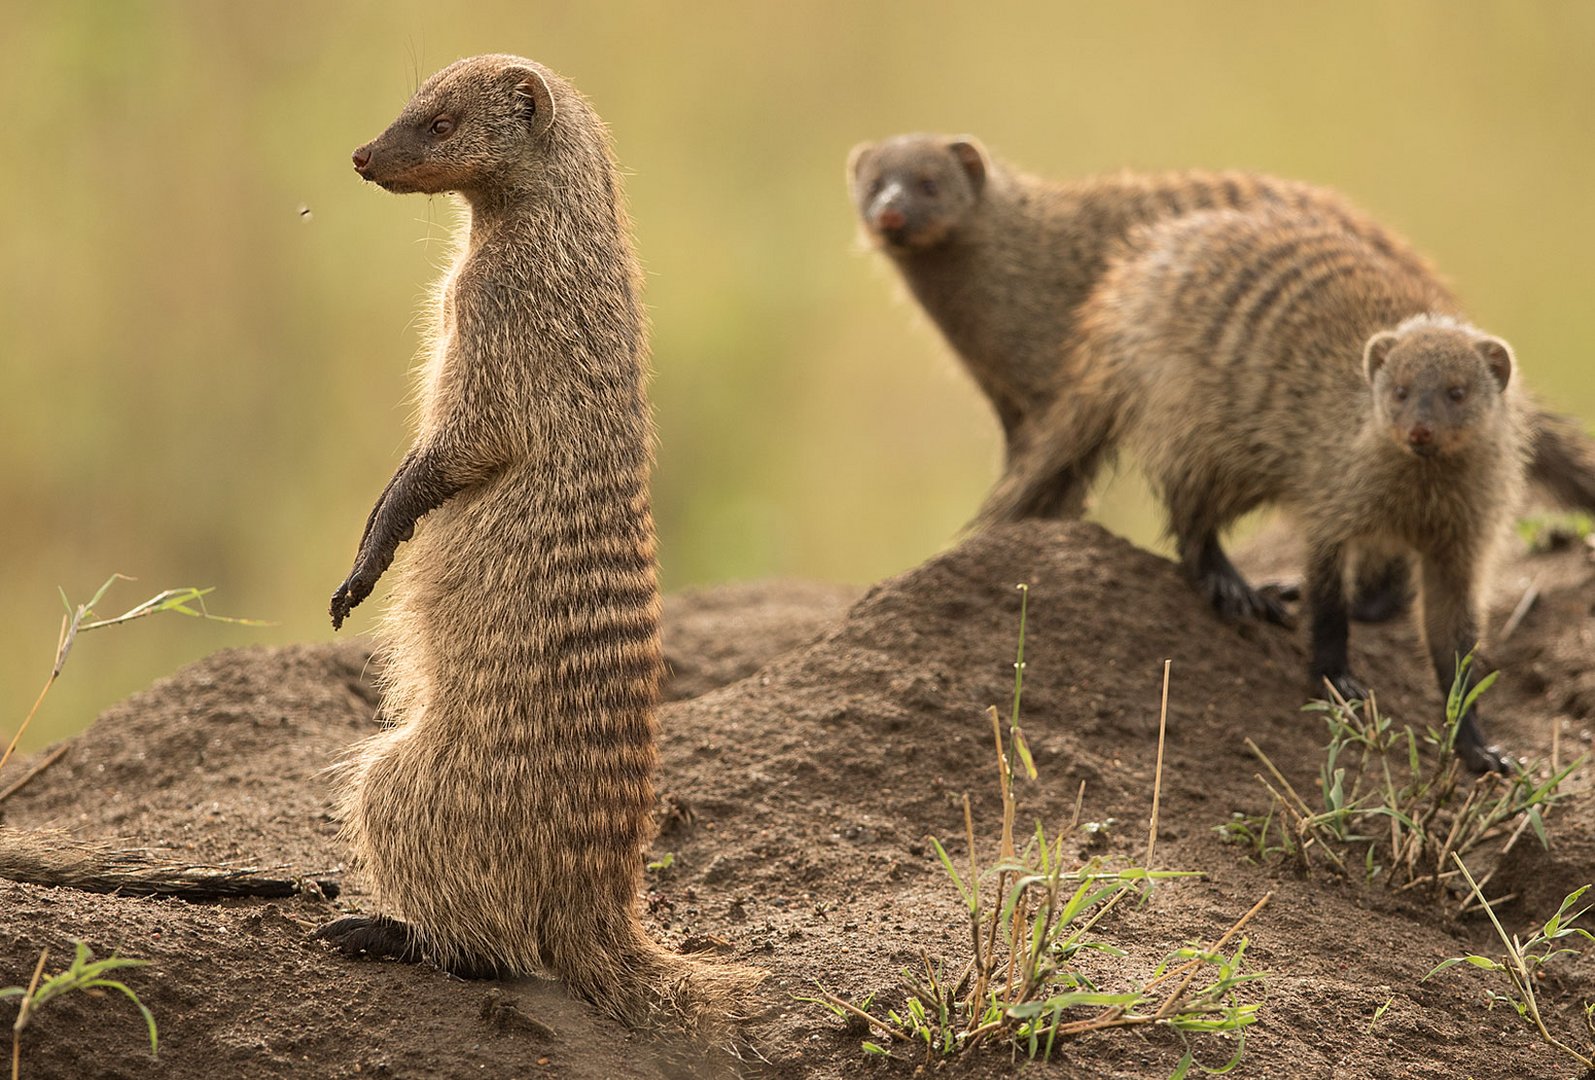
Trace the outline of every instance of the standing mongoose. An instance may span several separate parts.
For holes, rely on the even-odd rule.
[[[661,674],[654,536],[648,494],[652,431],[644,384],[648,345],[639,274],[606,127],[575,87],[539,64],[512,55],[486,55],[458,61],[426,80],[387,131],[352,154],[359,175],[393,192],[460,193],[470,211],[462,251],[442,280],[432,353],[422,372],[417,438],[370,514],[352,572],[330,601],[334,628],[367,596],[406,539],[382,633],[385,712],[395,725],[358,748],[342,799],[344,834],[373,889],[380,916],[344,918],[317,932],[347,953],[426,960],[457,973],[483,976],[548,971],[622,1023],[693,1025],[735,1012],[757,977],[746,971],[688,961],[651,940],[634,912],[646,848],[652,836],[658,683]]]
[[[1078,361],[1092,373],[1090,403],[1037,451],[1058,469],[1123,444],[1134,450],[1165,505],[1184,571],[1221,611],[1233,616],[1260,613],[1263,605],[1225,556],[1218,541],[1221,529],[1255,507],[1278,505],[1295,519],[1307,541],[1312,683],[1327,679],[1347,698],[1366,696],[1348,672],[1346,572],[1350,556],[1367,551],[1416,555],[1422,633],[1443,695],[1451,690],[1459,663],[1478,644],[1476,609],[1491,549],[1510,522],[1523,485],[1528,420],[1508,346],[1464,322],[1450,296],[1430,275],[1345,230],[1341,221],[1291,213],[1242,213],[1225,209],[1170,219],[1137,230],[1079,311]],[[1457,753],[1477,772],[1502,768],[1502,757],[1487,746],[1476,715],[1469,713],[1458,728]]]
[[[1026,428],[1047,423],[1045,412],[1059,394],[1091,393],[1092,372],[1059,365],[1077,332],[1080,307],[1131,230],[1140,224],[1218,208],[1302,212],[1335,223],[1399,266],[1430,275],[1435,290],[1443,288],[1411,246],[1327,189],[1259,174],[1240,172],[1121,173],[1062,184],[1029,175],[988,154],[972,136],[906,135],[854,148],[847,167],[851,194],[865,230],[890,259],[992,403],[1005,431],[1009,469],[1032,440]],[[1573,508],[1595,510],[1595,443],[1569,418],[1539,411],[1533,419],[1531,478],[1559,501]],[[978,520],[985,522],[1031,516],[1078,516],[1091,476],[1038,477],[1025,502],[986,506]],[[1357,612],[1368,618],[1388,617],[1404,606],[1401,563],[1388,563],[1365,577]],[[1094,474],[1097,462],[1081,460],[1076,467]]]

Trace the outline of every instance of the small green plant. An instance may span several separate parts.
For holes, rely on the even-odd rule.
[[[1561,796],[1561,783],[1584,762],[1584,757],[1551,772],[1534,767],[1518,769],[1509,776],[1486,776],[1468,782],[1454,751],[1459,721],[1497,678],[1494,672],[1469,689],[1466,680],[1472,657],[1464,657],[1448,700],[1445,723],[1419,732],[1380,713],[1376,699],[1348,702],[1330,689],[1331,697],[1305,707],[1323,714],[1331,736],[1318,775],[1319,804],[1310,805],[1252,739],[1245,742],[1270,775],[1256,777],[1273,798],[1264,814],[1237,814],[1217,829],[1223,837],[1247,846],[1260,860],[1279,855],[1297,861],[1305,871],[1320,863],[1400,891],[1427,887],[1438,896],[1458,875],[1447,863],[1452,854],[1466,855],[1494,837],[1507,836],[1506,850],[1528,829],[1543,844],[1548,843],[1543,815]],[[1474,901],[1463,897],[1464,911]]]
[[[1531,1023],[1545,1041],[1575,1059],[1587,1069],[1595,1069],[1595,1038],[1582,1053],[1552,1035],[1546,1025],[1534,990],[1543,966],[1560,957],[1577,955],[1577,950],[1556,944],[1572,937],[1595,942],[1595,936],[1574,924],[1591,910],[1591,904],[1572,911],[1591,886],[1586,884],[1566,896],[1555,914],[1525,941],[1514,935],[1508,935],[1463,861],[1453,853],[1452,858],[1474,897],[1487,914],[1506,952],[1500,959],[1472,954],[1448,958],[1425,975],[1423,981],[1448,968],[1464,963],[1483,970],[1505,975],[1509,989],[1504,993],[1491,988],[1485,991],[1491,1005],[1499,1003],[1509,1005],[1518,1015]],[[1595,1002],[1584,1007],[1585,1026],[1595,1037]]]
[[[61,598],[66,611],[62,621],[55,660],[51,672],[29,711],[0,758],[0,769],[6,764],[61,672],[79,634],[125,623],[164,612],[172,612],[195,618],[253,626],[270,625],[262,621],[214,615],[206,610],[204,599],[214,589],[189,587],[164,590],[120,615],[108,618],[99,618],[94,608],[116,582],[135,580],[120,574],[113,574],[102,585],[88,602],[74,607],[62,590]]]
[[[1074,867],[1064,861],[1064,841],[1079,825],[1079,802],[1070,827],[1049,835],[1039,820],[1021,848],[1015,844],[1016,786],[1020,776],[1034,781],[1038,775],[1018,721],[1023,682],[1027,589],[1020,585],[1022,595],[1013,702],[1006,726],[995,706],[987,710],[995,746],[1002,816],[996,860],[980,865],[970,799],[962,798],[968,867],[963,869],[937,837],[931,843],[968,916],[969,958],[952,967],[920,950],[919,962],[900,971],[901,1007],[879,1009],[871,998],[855,1004],[817,985],[817,995],[799,999],[817,1004],[881,1037],[861,1043],[866,1055],[891,1055],[895,1047],[920,1047],[928,1060],[963,1054],[984,1043],[1003,1043],[1033,1058],[1049,1059],[1057,1041],[1106,1029],[1158,1025],[1189,1035],[1225,1033],[1235,1037],[1234,1055],[1217,1072],[1230,1070],[1242,1057],[1246,1028],[1255,1022],[1262,973],[1243,970],[1248,940],[1239,933],[1270,897],[1265,896],[1216,941],[1174,949],[1141,983],[1113,991],[1097,986],[1080,962],[1093,951],[1122,958],[1124,951],[1094,935],[1100,921],[1127,897],[1143,897],[1155,881],[1201,876],[1195,872],[1151,869],[1161,771],[1157,774],[1145,866],[1112,869],[1098,858]],[[1173,1075],[1184,1077],[1196,1060],[1188,1051]]]
[[[75,941],[75,959],[65,971],[40,981],[49,953],[48,948],[42,951],[29,985],[0,988],[0,999],[19,997],[18,1013],[13,1025],[11,1079],[20,1080],[21,1037],[32,1016],[50,1000],[75,991],[98,996],[106,990],[114,990],[126,996],[139,1010],[147,1025],[152,1056],[158,1053],[157,1027],[153,1016],[134,991],[120,981],[104,977],[110,971],[148,965],[146,960],[117,957],[114,953],[106,959],[95,961],[86,943]]]
[[[675,857],[674,852],[667,852],[658,859],[646,862],[646,869],[651,872],[662,873],[670,871],[674,867]]]
[[[1386,1001],[1376,1008],[1371,1018],[1367,1029],[1369,1033],[1373,1032],[1376,1026],[1393,1004],[1395,999],[1393,994]]]

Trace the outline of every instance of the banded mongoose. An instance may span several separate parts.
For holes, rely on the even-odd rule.
[[[1367,696],[1348,671],[1346,571],[1351,555],[1369,550],[1417,556],[1421,628],[1442,696],[1453,687],[1459,660],[1478,645],[1476,609],[1491,551],[1509,524],[1523,485],[1528,420],[1509,346],[1465,322],[1449,294],[1416,266],[1383,253],[1333,219],[1224,210],[1189,215],[1140,228],[1079,311],[1079,362],[1094,376],[1090,394],[1059,397],[1079,405],[1037,451],[1059,470],[1122,443],[1133,449],[1164,503],[1183,569],[1195,586],[1228,616],[1260,615],[1265,605],[1225,557],[1218,538],[1223,527],[1257,506],[1279,506],[1294,518],[1306,540],[1312,683],[1326,679],[1348,698]],[[1502,757],[1486,743],[1476,714],[1462,719],[1456,749],[1474,771],[1501,769]]]
[[[970,136],[906,135],[854,148],[847,172],[855,206],[868,235],[890,259],[991,402],[1004,428],[1009,466],[1029,442],[1026,428],[1044,422],[1045,411],[1060,393],[1091,393],[1091,371],[1062,368],[1060,363],[1077,331],[1078,311],[1128,233],[1139,224],[1217,208],[1299,211],[1332,221],[1402,267],[1433,276],[1424,260],[1409,244],[1327,189],[1256,173],[1198,171],[1145,174],[1126,172],[1060,184],[1023,172],[989,154]],[[1531,478],[1557,500],[1573,508],[1595,510],[1595,445],[1574,419],[1540,411],[1533,418]],[[1030,516],[1078,516],[1083,510],[1086,484],[1072,474],[1035,487],[1028,502],[983,508],[980,523]],[[1388,617],[1404,606],[1400,564],[1389,564],[1370,575],[1357,610],[1368,618]],[[1096,462],[1079,463],[1093,473]]]
[[[651,420],[645,393],[647,332],[637,264],[606,127],[574,86],[535,62],[506,54],[460,60],[426,80],[387,131],[352,154],[360,176],[392,192],[459,193],[470,211],[463,249],[442,280],[433,352],[422,373],[417,438],[371,512],[352,572],[330,601],[334,628],[367,596],[406,539],[382,633],[385,712],[395,725],[358,748],[343,796],[344,835],[370,882],[380,916],[343,918],[317,932],[347,953],[427,960],[460,975],[491,976],[547,971],[624,1024],[693,1026],[734,1013],[757,977],[745,970],[689,961],[651,940],[634,910],[651,834],[660,653],[654,533],[650,512]]]

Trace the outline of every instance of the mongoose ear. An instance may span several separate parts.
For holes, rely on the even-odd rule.
[[[964,136],[949,143],[948,148],[967,175],[974,191],[981,192],[988,172],[986,154],[978,140],[971,136]]]
[[[847,174],[850,184],[857,180],[860,170],[865,164],[874,148],[872,143],[861,143],[856,145],[850,150],[847,161]]]
[[[547,82],[539,72],[529,68],[518,67],[511,70],[511,74],[516,80],[514,92],[520,102],[522,111],[534,138],[542,135],[552,124],[555,114],[555,104],[552,92]]]
[[[1388,331],[1375,334],[1366,343],[1364,353],[1364,367],[1367,380],[1371,383],[1387,358],[1390,351],[1399,340],[1398,335]]]
[[[1499,338],[1487,337],[1475,342],[1475,348],[1486,363],[1500,390],[1504,391],[1509,383],[1515,364],[1514,356],[1509,346]]]

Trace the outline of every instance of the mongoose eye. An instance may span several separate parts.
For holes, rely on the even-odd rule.
[[[937,182],[933,179],[929,178],[925,178],[920,181],[919,186],[923,194],[930,197],[934,197],[938,194],[939,188]]]
[[[430,134],[441,139],[451,134],[455,127],[454,121],[446,116],[439,116],[434,119],[429,127]]]
[[[884,178],[878,177],[871,183],[869,190],[869,195],[872,199],[880,194],[884,188],[885,184]]]
[[[1401,385],[1397,385],[1392,392],[1393,397],[1398,401],[1405,401],[1409,395],[1409,390],[1407,386]]]
[[[1466,388],[1462,386],[1453,386],[1448,389],[1448,397],[1454,402],[1461,402],[1466,398],[1467,394]]]

